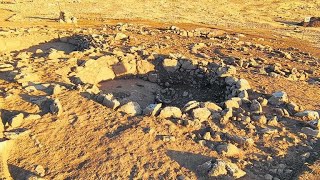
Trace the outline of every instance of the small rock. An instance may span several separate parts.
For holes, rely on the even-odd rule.
[[[273,93],[271,98],[268,99],[268,102],[272,105],[279,105],[287,103],[289,101],[288,98],[287,93],[283,91],[278,91],[274,93]]]
[[[55,99],[52,103],[49,108],[50,108],[50,112],[55,115],[59,116],[61,115],[63,111],[62,106],[59,100],[60,99]]]
[[[252,116],[252,119],[255,121],[259,122],[261,124],[266,124],[267,123],[267,119],[265,115],[258,115],[256,116]]]
[[[208,161],[202,164],[197,167],[197,171],[201,173],[202,174],[208,174],[208,172],[212,169],[212,165],[213,165],[211,161]]]
[[[120,102],[116,99],[114,98],[113,94],[106,94],[108,95],[103,95],[102,105],[103,104],[105,106],[114,110],[120,106]]]
[[[19,127],[22,123],[24,119],[24,117],[23,113],[20,113],[16,115],[10,119],[8,123],[9,123],[10,127],[15,128]]]
[[[211,111],[210,111],[206,108],[197,108],[192,111],[193,118],[198,119],[201,121],[205,121],[206,120],[210,117],[211,113]]]
[[[173,136],[169,135],[164,135],[163,137],[162,135],[162,140],[165,142],[175,141],[177,139]]]
[[[117,41],[126,39],[129,37],[125,34],[121,33],[117,33],[114,38],[116,42]]]
[[[206,132],[203,136],[203,139],[206,140],[210,140],[211,138],[211,133],[210,132]]]
[[[264,177],[265,180],[272,180],[273,178],[273,176],[269,174],[266,174]]]
[[[222,110],[222,108],[216,104],[212,102],[206,102],[204,103],[203,103],[201,107],[206,108],[210,111],[213,112],[218,112]]]
[[[182,114],[181,110],[177,107],[169,106],[161,110],[159,117],[162,118],[181,118]]]
[[[222,160],[217,160],[217,162],[213,164],[213,166],[208,175],[214,177],[220,176],[222,175],[226,175],[228,173],[226,167],[226,163]]]
[[[256,100],[253,100],[251,106],[250,105],[250,110],[256,113],[261,113],[262,111],[262,107],[260,103]]]
[[[162,105],[162,103],[158,103],[160,104],[151,104],[146,107],[143,112],[144,115],[147,115],[156,116],[159,112]]]
[[[137,102],[129,102],[119,108],[118,111],[121,112],[125,113],[131,116],[134,116],[142,114],[142,110],[140,106]]]
[[[268,100],[262,97],[260,97],[257,99],[261,105],[261,106],[265,107],[263,106],[267,106],[268,102]]]
[[[291,102],[287,104],[287,107],[289,111],[293,114],[294,114],[302,110],[302,107],[293,102]]]
[[[303,127],[301,130],[301,132],[307,135],[308,135],[318,138],[320,137],[320,133],[319,130],[313,130],[312,128],[308,127]]]
[[[179,68],[179,64],[178,60],[174,59],[164,59],[162,64],[166,71],[170,72],[174,72],[175,71]]]
[[[239,155],[240,151],[240,149],[236,146],[230,143],[226,144],[220,145],[217,147],[218,152],[223,155],[227,157],[234,157]]]
[[[246,90],[251,89],[251,87],[248,81],[244,79],[239,79],[237,83],[236,82],[236,87],[240,90]]]
[[[200,103],[196,101],[189,101],[187,104],[186,103],[182,109],[182,111],[186,113],[187,112],[191,110],[199,107],[200,105]]]
[[[273,118],[269,120],[267,124],[270,126],[278,126],[278,121],[277,116],[274,116]]]
[[[62,89],[60,85],[56,84],[56,86],[55,84],[52,90],[52,95],[57,95],[61,93]]]
[[[40,176],[43,177],[45,176],[45,172],[46,172],[44,168],[42,167],[44,166],[39,165],[38,164],[35,168],[36,173]]]
[[[226,168],[231,176],[232,176],[236,179],[240,178],[246,175],[246,172],[242,170],[235,164],[230,162],[226,162]]]
[[[224,106],[225,104],[225,107],[230,109],[233,108],[239,108],[240,106],[238,101],[233,98],[232,99],[225,101]]]
[[[151,82],[156,83],[158,79],[158,74],[152,73],[151,72],[148,76],[148,80]]]
[[[314,120],[319,119],[319,113],[315,111],[311,111],[307,110],[305,111],[296,113],[295,116],[300,117],[306,120]]]

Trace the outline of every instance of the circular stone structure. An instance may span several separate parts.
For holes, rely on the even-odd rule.
[[[191,101],[195,101],[201,103],[212,102],[224,107],[224,102],[234,97],[241,98],[246,98],[247,94],[246,90],[251,87],[246,80],[240,79],[233,77],[236,73],[236,68],[233,66],[221,64],[212,60],[207,61],[191,59],[180,54],[160,55],[155,55],[146,59],[139,55],[139,50],[133,51],[115,50],[111,53],[94,60],[93,59],[85,61],[72,70],[70,74],[70,80],[76,84],[99,84],[100,92],[91,96],[98,102],[115,110],[128,103],[133,102],[137,102],[143,110],[148,107],[158,107],[151,104],[161,104],[161,107],[177,107],[182,109]],[[97,35],[93,37],[80,38],[81,42],[78,41],[79,35],[76,42],[98,48],[105,41],[109,42],[113,35]],[[109,37],[105,39],[102,37]],[[83,42],[86,40],[90,42]]]

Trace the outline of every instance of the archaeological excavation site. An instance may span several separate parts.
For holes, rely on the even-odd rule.
[[[2,0],[0,4],[0,180],[72,180],[76,179],[119,180],[127,179],[196,180],[232,180],[316,180],[320,179],[320,28],[320,2],[312,0],[306,5],[300,0],[268,0],[261,2],[250,0],[244,4],[236,0],[211,2],[204,0],[189,2],[185,0],[169,1],[142,1],[124,0],[120,2],[92,0],[63,0],[51,2],[44,1]]]

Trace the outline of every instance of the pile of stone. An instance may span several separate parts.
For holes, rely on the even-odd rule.
[[[201,37],[210,39],[211,38],[217,37],[221,35],[225,34],[225,31],[220,30],[216,29],[202,28],[198,28],[194,30],[185,30],[180,28],[176,26],[170,26],[167,31],[168,32],[170,32],[181,35],[181,36],[190,37]]]
[[[60,38],[61,41],[69,43],[75,45],[77,51],[82,51],[86,50],[95,49],[107,50],[108,47],[116,41],[118,41],[125,40],[129,38],[126,34],[121,33],[117,33],[113,35],[103,34],[76,34],[69,37],[64,37]]]
[[[299,81],[297,80],[303,81],[308,80],[309,76],[309,74],[303,70],[298,70],[295,68],[289,69],[283,68],[281,64],[277,63],[272,64],[274,65],[270,65],[266,67],[266,72],[268,72],[270,76],[275,77],[283,76],[290,80],[295,81]]]
[[[218,159],[219,160],[214,160],[208,161],[198,166],[197,170],[201,173],[209,176],[210,177],[223,177],[221,176],[228,177],[233,179],[237,179],[242,177],[246,175],[246,172],[242,170],[235,164],[229,161]]]

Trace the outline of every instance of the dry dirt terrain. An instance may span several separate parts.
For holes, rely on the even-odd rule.
[[[297,25],[308,16],[320,17],[320,1],[316,0],[248,0],[244,2],[237,0],[201,0],[197,1],[175,0],[124,0],[120,1],[66,0],[55,1],[31,0],[0,0],[0,179],[180,179],[264,179],[268,180],[305,179],[320,179],[320,146],[319,142],[320,134],[320,27],[304,27]]]

